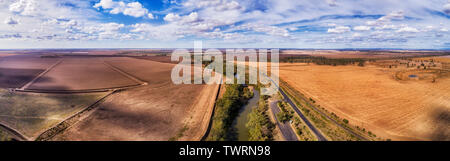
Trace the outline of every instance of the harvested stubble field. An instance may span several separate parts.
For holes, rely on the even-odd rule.
[[[433,55],[440,55],[444,53],[445,52],[427,51],[394,51],[396,50],[390,51],[376,51],[378,50],[370,51],[357,51],[349,50],[351,51],[329,50],[281,50],[280,53],[280,58],[282,57],[286,57],[298,55],[302,55],[322,57],[331,58],[356,58],[387,59],[397,57],[414,57],[419,56],[423,57]]]
[[[120,69],[125,72],[149,83],[149,85],[122,91],[110,96],[89,116],[53,138],[53,140],[167,140],[171,139],[184,140],[199,140],[205,131],[209,121],[209,117],[214,103],[218,85],[173,85],[170,78],[172,68],[174,64],[161,63],[153,61],[129,58],[107,58],[106,62]]]
[[[0,88],[0,123],[14,129],[29,139],[34,139],[43,132],[92,104],[102,97],[106,95],[106,93],[76,94],[37,94],[29,93],[11,92]]]
[[[100,58],[92,57],[77,57],[75,58],[71,57],[69,58],[63,58],[62,62],[55,66],[51,69],[44,75],[39,78],[27,89],[36,90],[53,90],[58,91],[80,90],[103,89],[136,85],[139,83],[130,79],[118,72],[104,64],[104,63]]]
[[[55,58],[43,59],[38,56],[30,55],[14,55],[10,56],[0,57],[0,88],[16,88],[20,87],[24,85],[46,69],[58,61],[59,59]]]
[[[347,66],[329,66],[309,65],[302,63],[282,63],[280,66],[280,79],[284,80],[293,88],[316,101],[316,105],[319,105],[327,110],[336,114],[341,118],[349,120],[351,125],[362,127],[373,132],[379,137],[386,139],[401,140],[450,140],[450,77],[444,77],[438,78],[436,82],[417,80],[419,81],[406,81],[396,80],[394,76],[398,69],[389,69],[370,65],[370,66],[361,67],[349,65]]]

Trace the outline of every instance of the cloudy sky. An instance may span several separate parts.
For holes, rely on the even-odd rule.
[[[193,47],[193,40],[203,40],[203,47],[285,48],[406,48],[433,49],[450,48],[450,0],[265,0],[0,0],[0,48],[4,49],[11,48],[173,48]]]

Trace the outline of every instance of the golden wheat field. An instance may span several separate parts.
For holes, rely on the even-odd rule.
[[[363,67],[354,66],[350,65],[346,66],[327,66],[311,65],[299,63],[280,63],[280,79],[284,80],[291,86],[306,96],[316,100],[317,104],[329,111],[335,113],[341,118],[348,119],[351,125],[365,128],[373,132],[384,139],[401,140],[450,140],[450,77],[439,77],[433,82],[429,80],[399,80],[395,78],[395,73],[401,69],[392,69],[371,65]]]

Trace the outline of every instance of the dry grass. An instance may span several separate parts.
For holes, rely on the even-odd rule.
[[[0,123],[4,124],[15,129],[24,135],[30,138],[34,138],[44,131],[90,105],[105,95],[105,93],[87,94],[65,94],[61,95],[47,94],[37,94],[17,93],[9,92],[5,90],[0,90]]]
[[[394,79],[395,69],[389,69],[372,66],[367,67],[347,66],[323,66],[299,64],[280,64],[280,78],[299,91],[307,96],[312,98],[317,101],[317,104],[345,119],[349,120],[350,124],[365,128],[386,139],[409,140],[446,140],[450,139],[450,100],[450,78],[446,77],[440,78],[434,83],[430,81],[399,81]]]

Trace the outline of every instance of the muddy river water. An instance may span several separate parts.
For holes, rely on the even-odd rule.
[[[248,115],[251,111],[252,109],[257,107],[259,102],[260,96],[258,91],[253,89],[253,93],[254,93],[253,97],[249,100],[247,104],[240,109],[239,114],[234,123],[234,128],[236,129],[237,135],[237,140],[240,141],[248,141],[249,137],[249,131],[246,125],[248,121]]]

